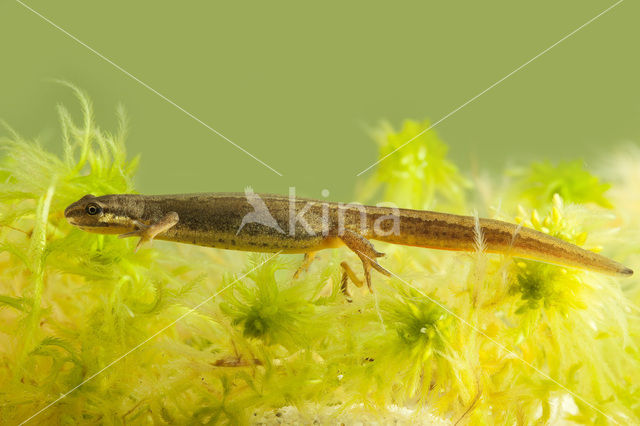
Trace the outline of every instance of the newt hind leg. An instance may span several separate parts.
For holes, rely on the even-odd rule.
[[[296,271],[293,276],[293,279],[297,279],[302,273],[307,271],[312,263],[316,256],[316,252],[314,251],[312,252],[308,252],[304,254],[304,258],[302,263]]]
[[[384,253],[378,252],[373,246],[370,241],[361,235],[351,230],[346,230],[340,238],[348,248],[355,252],[361,260],[363,265],[365,281],[370,292],[373,292],[371,282],[371,268],[372,268],[387,276],[391,276],[390,272],[377,263],[376,258],[384,256]],[[350,297],[347,286],[347,277],[358,287],[364,286],[362,280],[358,279],[353,270],[343,261],[341,265],[343,269],[342,284],[342,291],[349,300]]]

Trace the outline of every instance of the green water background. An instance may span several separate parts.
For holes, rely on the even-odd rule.
[[[614,3],[605,1],[529,2],[498,1],[406,2],[221,2],[195,3],[48,1],[28,1],[30,6],[283,174],[278,176],[16,2],[0,2],[0,38],[2,46],[0,73],[0,116],[26,137],[37,137],[57,153],[60,149],[55,103],[76,106],[69,90],[47,80],[53,78],[65,79],[86,90],[95,102],[97,120],[107,128],[115,126],[114,107],[119,101],[128,109],[130,121],[129,152],[143,154],[137,182],[140,191],[149,193],[239,191],[250,184],[258,192],[286,193],[289,186],[297,186],[298,194],[318,198],[324,188],[330,190],[330,200],[352,200],[357,173],[375,161],[378,152],[368,133],[385,119],[397,126],[405,118],[438,120]],[[452,157],[463,170],[502,170],[506,165],[540,159],[562,160],[583,157],[588,165],[620,142],[640,140],[640,3],[627,0],[437,126],[436,130],[450,146]]]

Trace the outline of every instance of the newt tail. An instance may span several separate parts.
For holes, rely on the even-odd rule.
[[[482,235],[485,252],[509,255],[518,258],[524,258],[552,264],[589,270],[613,275],[628,276],[633,274],[632,270],[617,262],[604,256],[530,228],[492,219],[487,219],[425,211],[401,210],[402,218],[400,235],[390,235],[381,237],[371,236],[371,238],[389,243],[436,249],[459,251],[473,251],[478,249],[477,237]]]

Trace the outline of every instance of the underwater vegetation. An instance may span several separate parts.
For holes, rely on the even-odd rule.
[[[469,424],[508,424],[551,423],[563,420],[583,424],[640,424],[640,282],[637,274],[627,279],[485,253],[480,245],[474,253],[443,252],[375,243],[387,256],[382,260],[392,277],[374,276],[375,295],[356,292],[352,304],[339,292],[342,260],[356,261],[355,255],[345,250],[324,251],[308,272],[292,279],[302,256],[269,256],[157,242],[134,253],[135,240],[82,232],[65,222],[63,208],[84,195],[135,192],[134,179],[138,158],[129,158],[125,151],[126,119],[119,108],[120,126],[113,133],[100,129],[94,119],[91,104],[84,93],[75,89],[81,108],[80,120],[59,106],[63,152],[56,156],[9,128],[1,144],[0,177],[0,423],[109,424],[240,424],[254,422],[257,414],[293,406],[309,424],[321,414],[328,423],[358,410],[384,415],[394,407],[409,408],[416,422],[428,416]],[[531,164],[493,176],[463,174],[447,156],[447,145],[431,130],[379,164],[373,175],[359,184],[360,201],[389,201],[405,207],[468,213],[519,223],[604,254],[640,271],[640,150],[630,148],[613,155],[593,172],[579,162]],[[408,120],[399,131],[386,124],[376,136],[381,158],[429,126]]]

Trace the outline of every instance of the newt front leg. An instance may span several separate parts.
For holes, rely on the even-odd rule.
[[[156,236],[165,232],[175,226],[179,221],[179,217],[178,213],[172,211],[165,214],[162,218],[157,221],[147,225],[139,221],[134,222],[138,228],[137,230],[119,235],[118,238],[141,237],[133,252],[137,252],[141,245],[147,242],[151,242]]]

